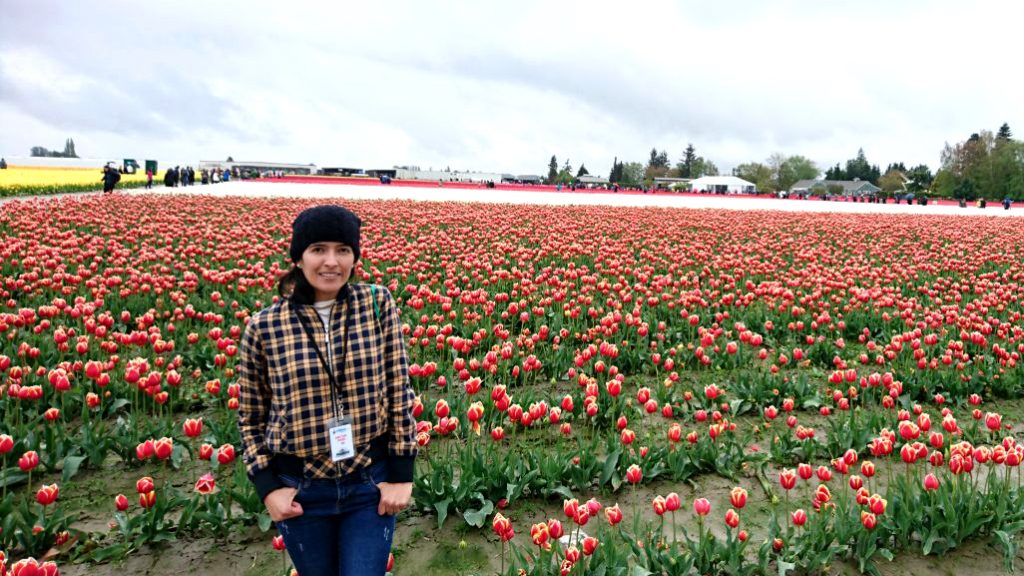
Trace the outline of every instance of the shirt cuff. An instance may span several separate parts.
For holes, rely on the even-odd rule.
[[[415,458],[414,456],[397,456],[392,454],[388,456],[387,467],[387,476],[388,482],[395,483],[408,483],[413,481]]]
[[[255,486],[257,492],[260,497],[261,501],[270,493],[279,488],[286,487],[280,481],[270,466],[260,469],[255,475],[249,477]]]

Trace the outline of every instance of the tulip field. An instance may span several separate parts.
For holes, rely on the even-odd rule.
[[[1019,544],[1024,525],[1024,370],[1024,238],[1018,218],[457,203],[338,199],[364,219],[362,257],[355,280],[387,286],[400,305],[408,350],[420,449],[411,508],[398,517],[393,574],[628,575],[839,573],[1000,573],[1024,566]],[[273,301],[286,263],[291,220],[311,199],[123,194],[11,202],[0,205],[0,574],[174,574],[186,569],[218,574],[290,575],[290,563],[259,498],[245,476],[236,421],[238,343],[250,316]]]
[[[101,168],[81,168],[12,166],[0,171],[0,197],[53,194],[94,191],[101,186]],[[134,174],[123,174],[116,189],[140,188],[146,185],[146,173],[141,171]],[[154,184],[162,183],[164,171],[154,175]]]

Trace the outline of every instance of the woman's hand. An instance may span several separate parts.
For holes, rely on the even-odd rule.
[[[401,483],[396,483],[382,482],[377,485],[381,493],[381,497],[378,507],[378,515],[395,515],[408,506],[411,499],[412,489],[413,486],[411,482]]]
[[[270,492],[264,499],[264,503],[273,521],[276,522],[303,515],[303,510],[300,504],[293,500],[298,492],[295,488],[283,487]]]

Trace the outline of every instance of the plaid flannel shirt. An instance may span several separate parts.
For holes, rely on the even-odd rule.
[[[345,285],[333,307],[329,329],[332,351],[324,350],[325,336],[323,322],[313,307],[287,298],[255,314],[242,337],[239,367],[240,389],[238,417],[247,471],[261,496],[281,486],[271,464],[276,455],[288,455],[303,459],[303,475],[308,478],[334,478],[370,464],[369,443],[387,434],[389,482],[410,482],[417,448],[412,410],[414,395],[408,385],[408,360],[397,307],[387,288],[376,288],[376,309],[370,285]],[[296,313],[301,314],[317,339],[317,344],[332,366],[339,387],[338,404],[352,420],[356,457],[335,464],[330,457],[329,422],[333,417],[331,382]],[[341,366],[343,343],[342,319],[348,323],[346,352]]]

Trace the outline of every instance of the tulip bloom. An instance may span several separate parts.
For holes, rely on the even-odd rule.
[[[795,471],[791,469],[783,469],[780,473],[779,478],[780,484],[782,488],[788,491],[794,488],[797,480],[797,475]]]
[[[564,532],[562,525],[560,521],[552,518],[548,520],[547,524],[550,537],[555,540],[561,538]]]
[[[875,528],[877,524],[877,518],[875,514],[865,511],[861,511],[861,523],[866,529],[871,530]]]
[[[510,541],[514,536],[514,530],[510,521],[499,512],[497,512],[492,522],[492,528],[502,541]]]
[[[939,480],[934,474],[930,473],[925,476],[923,482],[923,486],[926,491],[933,491],[938,490],[939,486]]]
[[[667,510],[666,507],[666,502],[664,496],[658,495],[653,498],[652,505],[653,509],[656,515],[663,516]]]
[[[589,556],[593,554],[597,548],[599,544],[598,539],[592,536],[587,536],[589,537],[584,538],[582,544],[583,549],[583,553],[585,556]]]
[[[13,450],[14,442],[12,437],[6,434],[0,434],[0,454],[7,454]]]
[[[218,448],[217,455],[218,462],[222,465],[227,465],[231,463],[235,460],[235,447],[231,444],[227,443]]]
[[[183,433],[190,438],[196,438],[202,433],[203,427],[202,417],[197,419],[186,419],[183,425]]]
[[[804,526],[806,523],[808,518],[806,513],[803,509],[799,509],[791,513],[792,522],[796,526]]]
[[[138,493],[143,494],[150,492],[154,490],[154,482],[152,478],[147,476],[141,478],[137,481],[136,488]]]
[[[725,522],[729,527],[734,529],[737,528],[740,520],[738,513],[733,509],[729,509],[725,516]]]
[[[732,506],[738,510],[744,507],[747,501],[748,495],[747,491],[741,487],[734,487],[730,493],[730,502]]]
[[[197,493],[205,495],[212,494],[216,489],[216,485],[214,477],[211,473],[206,473],[199,478],[195,484],[194,489]]]
[[[211,445],[207,443],[203,443],[199,449],[199,460],[209,460],[212,458],[214,449]]]
[[[701,516],[705,516],[710,513],[711,509],[711,505],[709,501],[705,498],[699,498],[694,500],[693,505],[695,513]]]
[[[155,504],[156,500],[156,494],[154,489],[150,491],[145,493],[140,493],[139,498],[139,503],[142,508],[146,509],[150,508]]]
[[[139,460],[145,460],[153,456],[155,452],[155,447],[152,439],[149,439],[137,445],[136,450],[136,455]]]
[[[621,522],[623,518],[623,514],[617,503],[613,506],[604,508],[605,517],[608,521],[610,526],[614,526]]]
[[[29,472],[39,465],[39,456],[34,450],[28,450],[19,459],[18,464],[20,469],[24,472]]]
[[[154,453],[155,457],[159,460],[163,460],[169,458],[173,451],[173,440],[167,436],[158,440],[153,443]]]
[[[678,494],[674,492],[668,494],[665,498],[665,502],[666,510],[670,512],[674,512],[681,507],[681,502],[680,498]]]
[[[45,507],[55,502],[59,494],[59,488],[56,483],[49,485],[44,485],[36,492],[36,499],[38,503]]]
[[[634,464],[627,469],[626,476],[627,481],[632,484],[637,484],[641,481],[643,476],[642,471],[638,465]]]
[[[118,494],[115,498],[115,506],[117,510],[122,512],[128,509],[129,505],[129,502],[127,498],[124,494]]]
[[[1001,429],[1002,425],[1002,417],[999,413],[987,412],[984,417],[986,427],[991,431],[995,432]]]
[[[550,544],[548,541],[550,537],[550,531],[548,525],[543,522],[532,525],[530,533],[532,542],[538,546],[546,549],[550,549]]]

